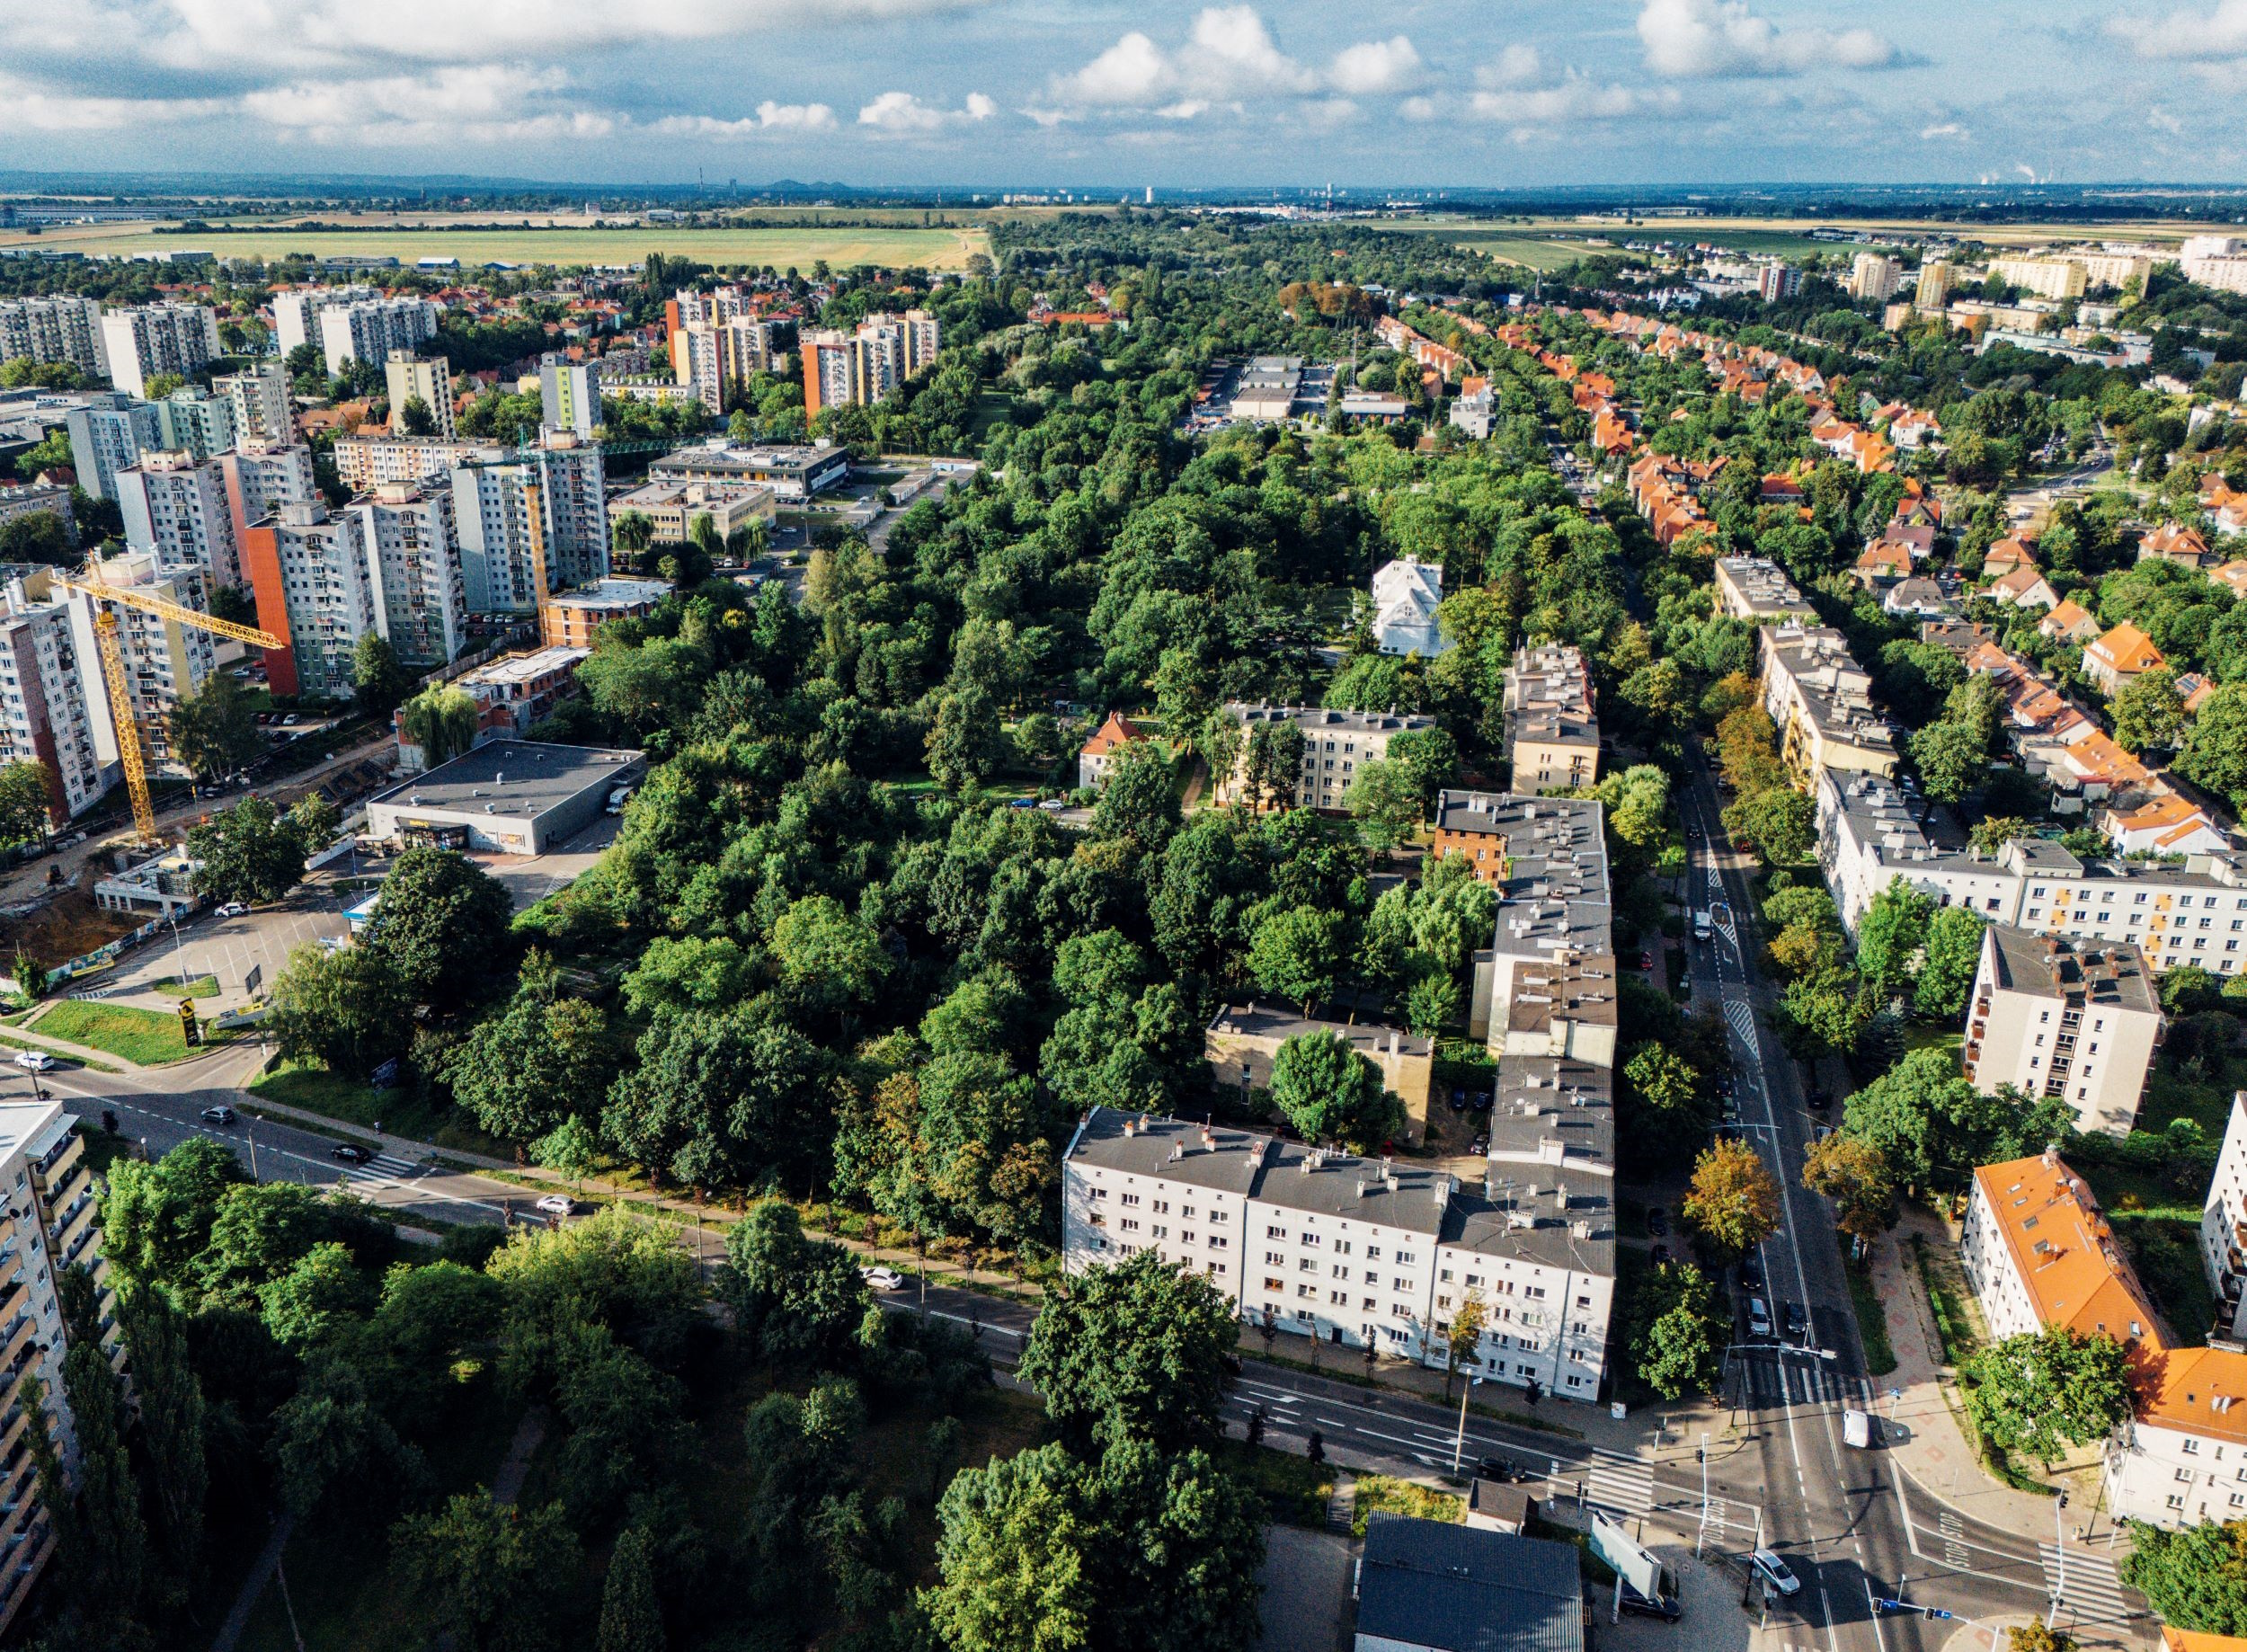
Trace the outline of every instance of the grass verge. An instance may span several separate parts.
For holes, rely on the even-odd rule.
[[[1868,1271],[1853,1262],[1845,1268],[1870,1375],[1878,1377],[1895,1371],[1897,1363],[1889,1339],[1884,1305],[1874,1288]]]
[[[216,998],[219,992],[219,984],[215,975],[207,973],[186,978],[164,977],[152,983],[151,990],[170,995],[197,998]]]
[[[285,1061],[251,1081],[249,1090],[262,1100],[300,1109],[368,1132],[395,1134],[459,1151],[504,1158],[511,1157],[511,1147],[477,1131],[458,1108],[433,1106],[405,1088],[377,1091],[368,1085],[311,1064]]]
[[[181,1061],[191,1053],[177,1015],[92,1000],[65,999],[55,1002],[31,1026],[41,1035],[109,1052],[142,1067]]]
[[[1229,1440],[1221,1443],[1218,1453],[1221,1461],[1263,1494],[1273,1519],[1282,1523],[1316,1529],[1325,1527],[1336,1485],[1332,1469],[1292,1453]]]
[[[1408,1481],[1380,1474],[1361,1474],[1356,1477],[1353,1536],[1363,1539],[1371,1513],[1381,1512],[1448,1523],[1458,1523],[1463,1519],[1464,1499]]]
[[[1979,1340],[1966,1315],[1961,1301],[1935,1269],[1923,1236],[1915,1234],[1911,1238],[1916,1264],[1932,1310],[1946,1364],[1956,1370],[1979,1347]]]

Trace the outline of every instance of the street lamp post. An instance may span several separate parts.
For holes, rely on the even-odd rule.
[[[1701,1445],[1698,1452],[1701,1471],[1702,1508],[1700,1526],[1697,1532],[1695,1553],[1697,1559],[1701,1555],[1710,1516],[1708,1457],[1710,1435],[1706,1430],[1701,1434]]]
[[[2064,1513],[2068,1502],[2068,1494],[2064,1491],[2057,1496],[2055,1505],[2056,1532],[2056,1568],[2053,1600],[2047,1621],[2047,1630],[2054,1629],[2063,1599],[2065,1585],[2065,1532]]]
[[[1458,1429],[1455,1442],[1452,1474],[1455,1479],[1460,1474],[1463,1454],[1463,1435],[1469,1399],[1472,1388],[1482,1383],[1483,1378],[1479,1375],[1470,1378],[1470,1382],[1462,1389]]]

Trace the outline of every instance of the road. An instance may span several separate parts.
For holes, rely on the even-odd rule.
[[[1763,1026],[1757,995],[1762,984],[1748,866],[1727,850],[1719,824],[1719,799],[1706,768],[1697,765],[1680,803],[1689,840],[1691,900],[1718,911],[1714,940],[1690,946],[1696,999],[1720,1003],[1730,1040],[1745,1132],[1778,1177],[1784,1195],[1784,1222],[1757,1256],[1775,1319],[1783,1302],[1802,1304],[1811,1324],[1810,1350],[1741,1345],[1727,1363],[1727,1399],[1739,1408],[1746,1433],[1722,1482],[1765,1488],[1770,1541],[1806,1579],[1798,1603],[1819,1646],[1892,1652],[1939,1647],[1956,1625],[1892,1614],[1875,1621],[1872,1599],[1905,1599],[1975,1619],[2046,1605],[2063,1561],[2053,1547],[1968,1520],[1946,1508],[1932,1490],[1911,1484],[1887,1452],[1851,1450],[1841,1437],[1844,1403],[1878,1410],[1878,1393],[1866,1375],[1846,1275],[1830,1211],[1799,1179],[1816,1120],[1807,1105],[1798,1069]],[[2120,1591],[2108,1550],[2069,1546],[2061,1621],[2091,1637],[2145,1636],[2146,1626]]]

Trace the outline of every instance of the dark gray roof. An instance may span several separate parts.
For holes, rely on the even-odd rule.
[[[1242,724],[1296,722],[1307,734],[1336,733],[1376,732],[1399,733],[1434,728],[1435,719],[1420,714],[1359,711],[1348,709],[1229,702],[1224,709]]]
[[[377,795],[370,803],[443,812],[482,812],[486,802],[502,805],[502,812],[514,815],[540,815],[592,787],[616,785],[638,775],[643,752],[510,740],[494,741]]]
[[[1499,1060],[1490,1123],[1488,1156],[1495,1166],[1546,1167],[1558,1171],[1614,1174],[1614,1123],[1612,1075],[1608,1070],[1576,1059],[1544,1055],[1506,1054]]]
[[[1209,1127],[1158,1115],[1133,1115],[1097,1106],[1086,1116],[1066,1156],[1071,1161],[1141,1175],[1164,1177],[1219,1191],[1247,1195],[1253,1189],[1265,1154],[1274,1145],[1273,1137],[1229,1127]]]
[[[1988,928],[2002,986],[2016,991],[2152,1014],[2159,1014],[2159,1005],[2141,948],[2130,942],[2089,941],[1994,923]]]
[[[1469,1527],[1376,1514],[1369,1520],[1360,1577],[1357,1631],[1360,1637],[1455,1652],[1585,1652],[1584,1608],[1576,1550],[1572,1545]]]

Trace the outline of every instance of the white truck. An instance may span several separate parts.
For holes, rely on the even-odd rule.
[[[1712,931],[1711,915],[1707,908],[1694,910],[1692,920],[1693,938],[1697,943],[1707,943],[1711,938]]]
[[[636,788],[631,785],[623,785],[613,789],[607,799],[605,813],[611,815],[620,815]]]

